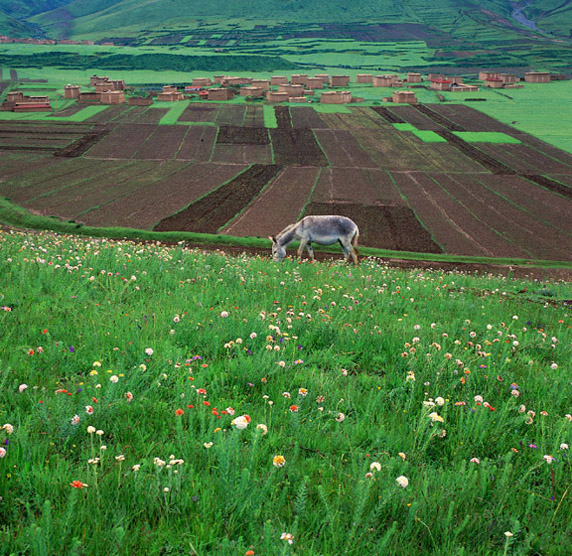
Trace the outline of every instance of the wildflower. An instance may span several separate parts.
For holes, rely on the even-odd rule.
[[[381,471],[381,465],[379,462],[375,461],[370,464],[370,470],[373,471],[377,471],[377,472]]]
[[[200,394],[206,395],[207,393],[206,389],[202,388],[198,388],[200,389],[197,389],[197,393]]]
[[[220,314],[221,318],[227,318],[229,315],[230,314],[226,311],[222,311]]]
[[[255,554],[254,550],[249,550],[245,552],[245,556],[254,556]]]
[[[406,454],[402,452],[399,452],[398,455],[404,462],[406,458]]]
[[[336,421],[341,423],[342,422],[345,420],[345,416],[344,414],[340,412],[337,416],[336,419]]]
[[[292,404],[289,408],[290,412],[294,413],[299,411],[299,406]]]
[[[551,463],[556,460],[555,459],[552,455],[544,455],[543,458],[548,464],[552,464]]]
[[[28,387],[28,385],[26,384],[21,384],[18,389],[20,393],[24,392]]]
[[[512,389],[511,394],[514,397],[518,397],[520,396],[520,392],[517,390],[513,390]]]
[[[5,430],[8,435],[12,434],[14,430],[14,429],[13,425],[7,423],[3,425],[2,429]]]
[[[92,434],[96,432],[96,431],[95,427],[91,426],[88,426],[87,428],[87,432],[90,434]]]
[[[480,460],[477,458],[475,457],[471,459],[470,462],[478,464],[480,464]]]
[[[288,398],[292,397],[290,396],[292,395],[288,392],[284,392],[282,393],[283,397]]]
[[[129,391],[125,393],[125,397],[129,403],[130,402],[133,400],[133,394]]]
[[[231,421],[231,424],[235,426],[238,430],[242,430],[246,429],[251,420],[249,416],[247,415],[242,415]]]
[[[560,450],[567,450],[569,449],[569,445],[566,443],[561,443],[560,448]]]
[[[105,433],[104,432],[103,430],[96,430],[96,435],[101,436]]]
[[[373,477],[373,473],[372,472],[368,472],[365,474],[365,478],[371,478]]]
[[[286,364],[284,361],[280,361],[276,363],[278,364],[277,365],[283,368],[284,368]]]
[[[444,422],[444,418],[439,415],[435,412],[433,412],[428,415],[428,417],[434,422]]]
[[[92,415],[94,411],[93,407],[89,405],[87,405],[86,407],[85,405],[85,410],[88,415]]]
[[[276,467],[282,467],[284,466],[286,462],[285,458],[281,455],[275,455],[273,458],[273,465]]]
[[[257,333],[256,332],[252,332],[249,337],[251,338],[249,339],[255,339],[257,337]]]
[[[166,465],[166,462],[157,457],[155,457],[154,460],[154,465],[156,465],[158,467],[162,467]]]
[[[77,425],[79,423],[80,419],[80,418],[77,414],[72,417],[71,422],[72,425]]]
[[[285,532],[283,534],[282,532],[280,539],[282,540],[286,540],[289,544],[293,544],[294,540],[293,534]]]
[[[132,466],[132,470],[135,472],[139,471],[139,470],[141,466],[141,464],[136,464]]]
[[[207,449],[211,448],[213,446],[213,442],[205,442],[204,444],[203,442],[203,446]]]
[[[231,407],[229,407],[231,406],[227,407],[225,411],[230,415],[233,416],[235,414],[235,410]]]
[[[405,488],[408,486],[409,482],[409,480],[404,476],[399,476],[400,477],[396,478],[396,481],[400,487]]]
[[[566,414],[565,417],[568,421],[572,421],[572,415],[570,414]]]
[[[0,446],[0,459],[5,457],[7,452],[5,448]]]
[[[112,375],[110,378],[110,382],[114,383],[114,384],[118,382],[119,381],[119,377],[116,375]]]
[[[550,366],[551,369],[554,370],[558,369],[558,365],[557,364],[553,362]]]
[[[435,400],[438,406],[442,406],[446,403],[445,402],[444,398],[440,397],[437,397]]]
[[[268,431],[268,429],[266,425],[264,424],[258,424],[256,427],[256,429],[258,429],[262,431],[262,435],[266,435]]]
[[[115,460],[119,462],[121,462],[125,461],[125,456],[123,454],[119,454],[121,455],[115,456]]]
[[[308,390],[304,388],[299,388],[298,394],[303,397],[304,397],[308,394]]]
[[[509,538],[514,536],[512,532],[508,531],[507,531],[504,533],[505,537]]]
[[[79,489],[87,488],[88,486],[88,485],[78,480],[75,480],[70,483],[70,486],[74,488]]]
[[[482,403],[483,401],[483,397],[479,395],[475,395],[477,396],[474,396],[474,401],[477,403]]]
[[[167,493],[170,491],[170,488],[168,487],[164,487],[163,490],[166,494]]]

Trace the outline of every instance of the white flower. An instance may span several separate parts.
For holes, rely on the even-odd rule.
[[[293,534],[284,532],[283,534],[282,532],[280,539],[282,540],[286,540],[289,544],[293,544],[294,540]]]
[[[444,422],[444,418],[439,415],[435,412],[433,412],[428,415],[428,417],[434,422]]]
[[[437,397],[435,400],[438,406],[442,406],[446,403],[445,402],[444,398],[440,397]]]
[[[203,446],[207,449],[211,448],[213,446],[213,442],[206,442],[202,444],[204,445]]]
[[[250,421],[250,417],[247,415],[242,415],[232,420],[231,424],[235,426],[238,430],[242,430],[246,429]]]
[[[343,422],[345,420],[345,416],[344,414],[340,412],[336,418],[336,421],[339,422]]]
[[[90,434],[92,434],[96,432],[96,431],[95,427],[91,426],[88,426],[87,428],[87,432]]]
[[[235,410],[231,407],[227,407],[226,410],[227,413],[232,416],[235,414]]]
[[[561,443],[560,448],[560,450],[567,450],[569,449],[569,445],[566,443]]]
[[[398,455],[404,462],[406,458],[406,454],[402,452],[399,452]]]
[[[550,367],[553,371],[554,370],[558,369],[558,365],[556,363],[552,363]]]
[[[154,354],[154,350],[150,347],[145,349],[145,354],[149,356],[152,356]]]
[[[544,455],[543,458],[548,464],[550,464],[556,459],[551,455]]]
[[[79,423],[80,419],[80,418],[77,414],[72,417],[71,422],[72,425],[77,425]]]
[[[5,448],[0,446],[0,459],[5,457],[7,452]]]
[[[26,384],[21,384],[18,389],[20,393],[24,392],[28,387],[28,385]]]
[[[104,432],[103,430],[96,430],[96,435],[101,436],[105,433]]]
[[[125,456],[123,454],[119,454],[121,455],[115,456],[115,460],[121,462],[125,461]]]
[[[251,340],[252,339],[255,339],[257,337],[257,333],[256,332],[252,332],[250,335]]]
[[[378,472],[381,471],[381,465],[379,462],[375,461],[370,464],[370,470],[373,471],[375,471],[374,470]]]
[[[396,477],[396,481],[400,487],[405,488],[408,486],[409,482],[409,481],[406,477],[402,475],[397,478]]]
[[[477,403],[482,403],[483,401],[483,397],[479,395],[475,395],[477,396],[474,396],[474,401]]]
[[[262,435],[266,435],[268,431],[268,429],[266,425],[264,424],[258,424],[256,427],[256,429],[258,429],[262,431]]]
[[[229,315],[230,314],[226,311],[222,311],[220,314],[221,317],[223,318],[227,318]]]
[[[132,470],[135,472],[139,471],[141,464],[136,464],[132,466]]]
[[[2,429],[5,430],[7,434],[12,434],[14,430],[14,429],[13,425],[7,423],[3,425]]]
[[[110,382],[115,383],[117,383],[119,381],[119,377],[116,375],[112,375],[110,378]]]
[[[505,537],[509,538],[514,536],[512,532],[508,531],[507,531],[504,533]]]
[[[477,458],[475,457],[471,459],[470,462],[478,464],[480,464],[480,460]]]

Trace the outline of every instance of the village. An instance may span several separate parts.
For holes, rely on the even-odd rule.
[[[68,84],[64,88],[63,98],[87,104],[147,106],[155,102],[170,102],[191,99],[211,101],[230,101],[236,96],[244,97],[248,101],[259,101],[273,103],[301,103],[344,104],[364,102],[365,98],[354,96],[350,89],[350,75],[316,74],[312,76],[305,74],[293,74],[288,77],[284,75],[275,75],[267,79],[221,75],[193,78],[189,86],[165,85],[160,89],[141,91],[127,86],[124,79],[113,79],[107,76],[91,75],[89,85]],[[548,83],[558,77],[542,71],[528,71],[521,77],[514,74],[491,71],[479,71],[478,83],[465,83],[462,76],[449,76],[431,73],[424,77],[421,73],[410,72],[402,79],[396,74],[374,75],[370,73],[357,74],[353,83],[360,87],[370,85],[375,88],[395,88],[391,96],[380,93],[379,101],[414,104],[418,102],[415,90],[420,88],[435,90],[438,96],[441,91],[458,92],[478,92],[480,87],[499,89],[522,88],[527,83]],[[49,96],[29,96],[18,90],[7,91],[5,100],[0,106],[0,111],[23,112],[49,112],[53,110]]]

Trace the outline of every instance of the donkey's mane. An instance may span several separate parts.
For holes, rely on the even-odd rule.
[[[276,239],[279,243],[283,245],[289,243],[294,240],[295,233],[295,229],[299,223],[294,223],[289,225],[285,228],[278,234]]]

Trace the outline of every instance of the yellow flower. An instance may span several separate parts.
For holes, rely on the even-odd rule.
[[[284,466],[286,462],[285,458],[281,455],[275,455],[273,458],[273,465],[277,467],[282,467]]]

